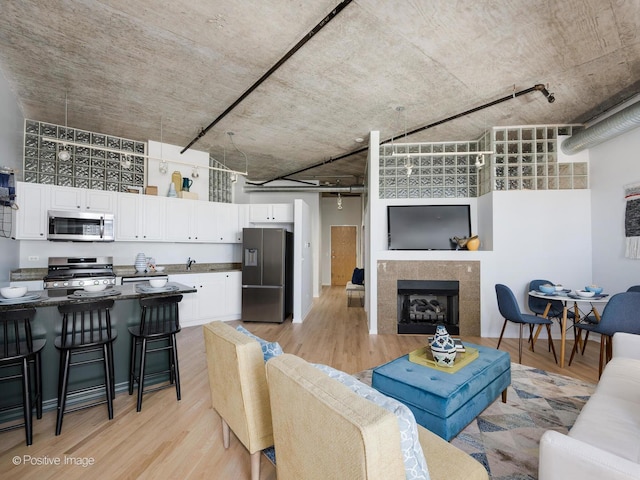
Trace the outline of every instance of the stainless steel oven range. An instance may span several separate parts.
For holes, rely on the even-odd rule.
[[[116,285],[116,278],[113,269],[113,257],[109,256],[98,256],[96,257],[49,257],[48,264],[48,273],[44,279],[44,287],[48,292],[48,296],[65,296],[71,294],[75,290],[81,289],[86,285],[95,285],[104,284],[108,286]]]

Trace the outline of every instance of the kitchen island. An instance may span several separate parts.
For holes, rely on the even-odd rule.
[[[139,324],[141,313],[139,298],[151,296],[167,296],[179,294],[188,294],[198,292],[193,287],[170,281],[167,286],[172,285],[178,288],[172,291],[145,293],[138,290],[134,284],[115,286],[110,289],[115,295],[101,298],[83,298],[79,299],[67,296],[57,296],[46,290],[28,293],[33,294],[40,294],[41,300],[31,303],[0,305],[0,311],[33,307],[37,310],[32,325],[33,338],[46,338],[46,344],[42,352],[43,406],[45,410],[55,409],[57,404],[59,353],[54,345],[55,337],[60,335],[62,319],[57,307],[64,304],[110,299],[115,301],[111,314],[112,327],[117,331],[117,338],[114,343],[114,363],[116,392],[128,390],[129,368],[131,341],[128,328]],[[70,379],[70,390],[104,383],[104,373],[102,365],[96,364],[72,371]],[[21,399],[20,385],[16,382],[3,386],[3,399],[10,403],[19,403]],[[89,400],[104,394],[104,388],[100,387],[69,399],[68,404]],[[153,359],[150,358],[149,369],[153,369]],[[10,399],[6,395],[16,396]],[[160,358],[162,364],[166,359]],[[5,419],[4,414],[0,420]],[[21,415],[20,411],[15,415]]]

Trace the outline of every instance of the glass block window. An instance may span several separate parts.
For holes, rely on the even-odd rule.
[[[127,191],[128,187],[144,187],[146,143],[32,120],[25,120],[23,165],[25,182],[38,183],[121,192]],[[69,160],[61,160],[57,153],[64,148],[70,152]],[[70,141],[75,144],[64,147],[61,143],[50,141],[51,138]],[[105,149],[118,150],[118,152],[110,151]]]
[[[234,174],[225,171],[217,170],[209,170],[209,201],[228,203],[232,203],[232,175]],[[209,166],[219,168],[225,168],[224,165],[210,156],[209,159]]]
[[[582,129],[581,125],[546,125],[542,126],[496,127],[486,131],[477,141],[403,144],[386,144],[380,146],[379,181],[379,198],[448,198],[477,197],[496,190],[588,189],[588,166],[585,162],[559,163],[557,157],[558,135],[571,135]],[[484,166],[476,167],[477,155],[469,152],[493,150],[494,154],[484,155]]]
[[[558,163],[558,136],[571,136],[584,127],[577,125],[535,125],[533,126],[507,127],[494,127],[491,132],[494,154],[491,159],[492,163],[486,174],[490,182],[482,191],[482,195],[492,190],[545,190],[568,189],[588,189],[588,166],[586,162]]]
[[[471,152],[478,151],[478,142],[458,142],[405,144],[399,145],[387,144],[380,146],[379,185],[379,198],[454,198],[469,197],[472,193],[477,197],[478,171],[475,165],[477,156]]]

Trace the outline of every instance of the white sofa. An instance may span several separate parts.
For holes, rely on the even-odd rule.
[[[613,338],[613,358],[607,365],[593,395],[584,406],[568,435],[553,431],[544,432],[540,442],[539,473],[539,480],[550,480],[576,478],[583,480],[640,479],[640,335],[616,333]]]

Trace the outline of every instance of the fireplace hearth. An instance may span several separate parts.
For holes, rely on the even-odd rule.
[[[398,301],[397,334],[434,334],[437,326],[442,323],[450,334],[458,335],[460,331],[459,326],[459,280],[397,280]]]

